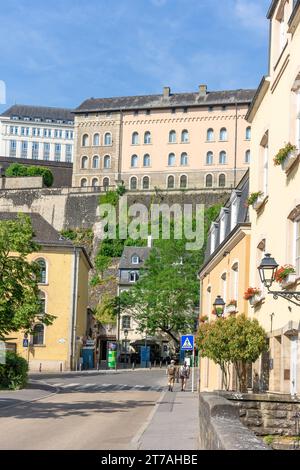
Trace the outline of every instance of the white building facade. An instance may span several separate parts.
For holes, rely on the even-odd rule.
[[[0,156],[11,158],[16,158],[32,160],[39,160],[72,163],[74,150],[74,117],[71,110],[67,109],[43,107],[19,105],[14,105],[4,112],[0,117]]]

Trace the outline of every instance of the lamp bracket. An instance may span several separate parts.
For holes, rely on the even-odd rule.
[[[297,306],[300,306],[300,292],[294,291],[272,291],[269,289],[268,288],[268,293],[272,295],[275,300],[278,300],[279,297],[281,297],[289,301]]]

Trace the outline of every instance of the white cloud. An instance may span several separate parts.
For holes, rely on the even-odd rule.
[[[254,30],[260,34],[265,34],[268,28],[268,22],[266,18],[266,12],[265,8],[266,4],[266,1],[256,0],[235,0],[234,5],[234,13],[239,21],[241,26],[245,28],[250,30]]]

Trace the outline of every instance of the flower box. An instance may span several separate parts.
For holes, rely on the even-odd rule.
[[[249,302],[251,306],[255,306],[260,303],[262,299],[261,295],[257,294],[255,294],[255,295],[250,298],[249,297]]]
[[[253,204],[253,209],[257,211],[264,203],[265,199],[264,195],[262,194],[263,195],[259,195],[255,202]]]
[[[232,304],[233,305],[228,305],[226,308],[226,313],[235,313],[237,309],[236,305]]]
[[[290,273],[292,274],[288,274],[281,283],[282,288],[287,288],[292,285],[296,283],[296,280],[297,278],[295,273]]]
[[[288,173],[288,172],[298,157],[298,150],[293,150],[289,152],[289,153],[282,163],[281,164],[282,170]]]

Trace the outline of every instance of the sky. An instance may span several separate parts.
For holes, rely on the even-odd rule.
[[[257,87],[262,76],[267,72],[268,56],[268,21],[265,16],[272,0],[43,0],[10,0],[5,2],[1,0],[0,15],[0,80],[6,85],[6,105],[0,104],[0,111],[15,103],[73,108],[88,98],[151,94],[162,93],[162,86],[170,86],[173,92],[195,92],[200,84],[207,84],[209,90],[219,90]]]

